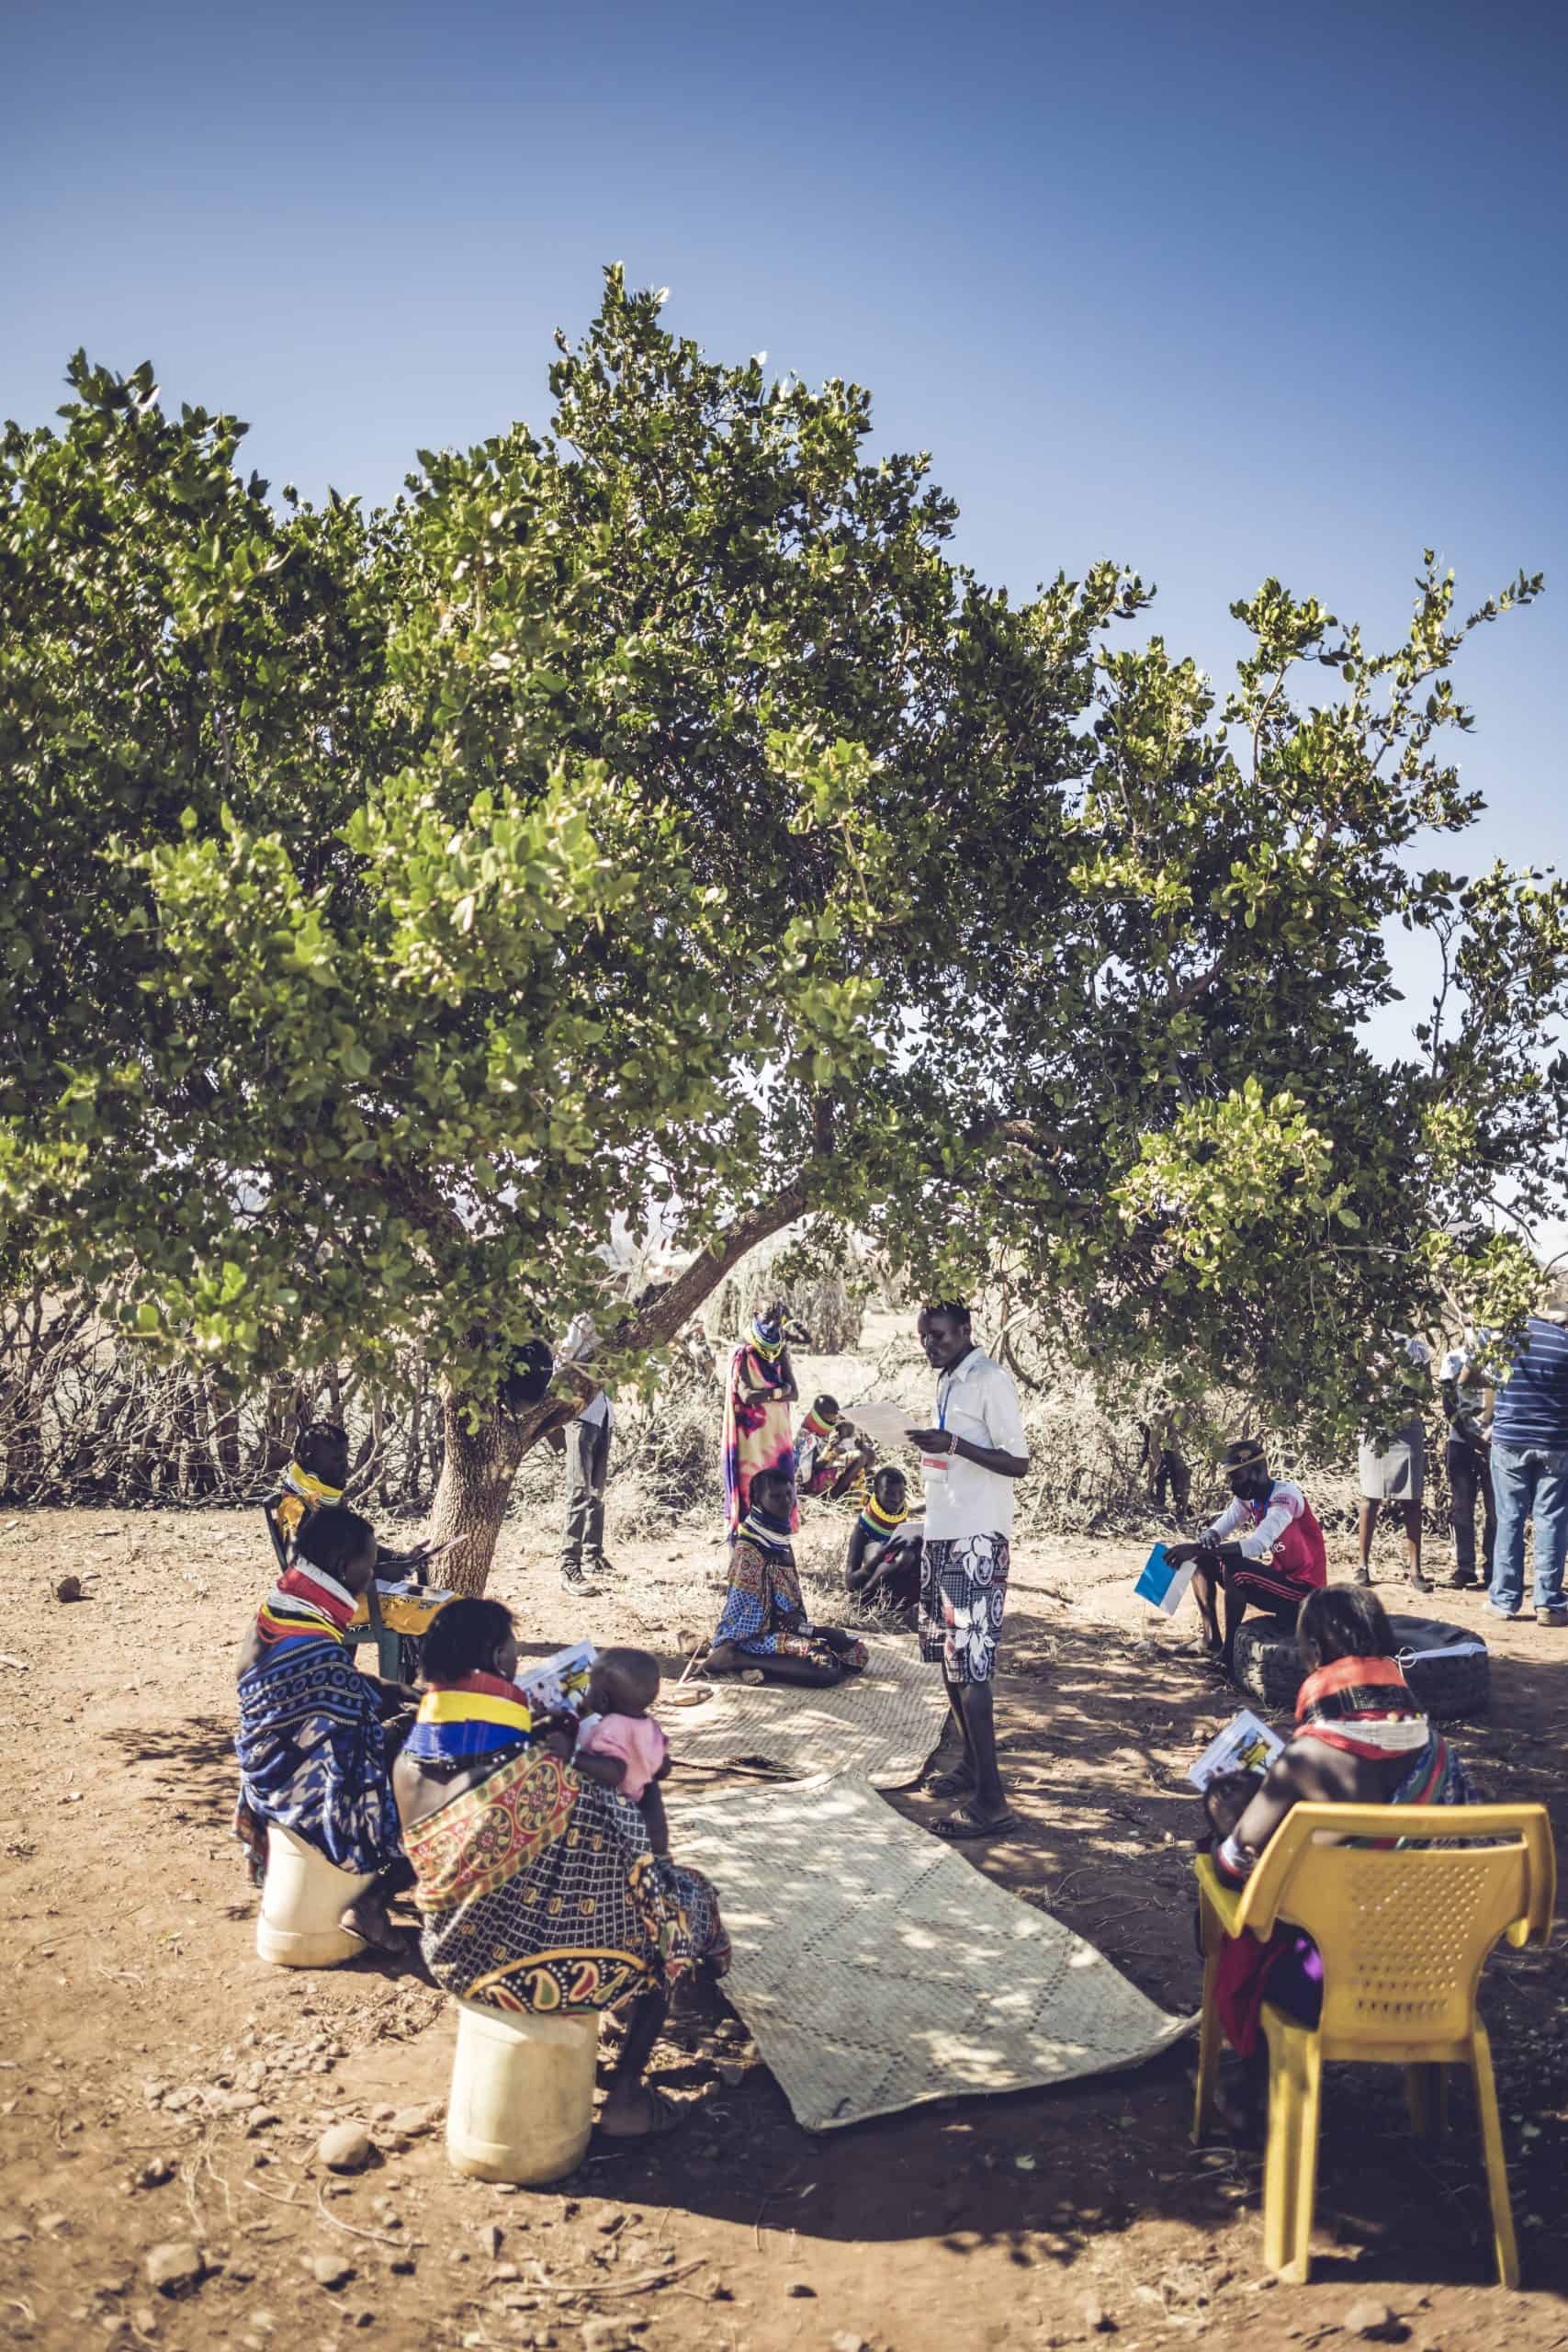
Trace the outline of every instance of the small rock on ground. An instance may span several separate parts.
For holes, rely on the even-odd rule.
[[[317,2152],[321,2161],[334,2172],[352,2173],[363,2170],[374,2153],[372,2142],[362,2127],[352,2123],[341,2123],[329,2128],[319,2139]]]
[[[1116,2323],[1105,2305],[1093,2296],[1086,2299],[1081,2311],[1082,2325],[1089,2335],[1107,2335],[1116,2332]]]
[[[1393,2311],[1387,2304],[1367,2300],[1352,2304],[1344,2316],[1343,2326],[1348,2333],[1371,2341],[1391,2337],[1399,2324]]]
[[[439,2112],[426,2106],[415,2106],[397,2109],[387,2118],[390,2132],[407,2138],[414,2138],[432,2132],[440,2119]]]
[[[635,2352],[636,2340],[625,2322],[608,2318],[599,2318],[587,2321],[582,2324],[581,2339],[583,2352]]]
[[[205,2266],[201,2252],[192,2241],[174,2241],[162,2244],[151,2249],[145,2258],[144,2268],[150,2285],[165,2295],[177,2296],[197,2286],[203,2276]]]
[[[355,2275],[354,2266],[344,2257],[337,2255],[322,2254],[312,2258],[310,2265],[310,2275],[322,2289],[333,2290],[340,2288],[352,2280]]]

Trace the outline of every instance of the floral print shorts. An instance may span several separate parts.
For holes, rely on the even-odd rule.
[[[929,1662],[942,1662],[945,1680],[953,1684],[988,1682],[994,1677],[1004,1611],[1010,1555],[1009,1540],[997,1532],[959,1539],[927,1539],[922,1549],[919,1629],[921,1657]]]

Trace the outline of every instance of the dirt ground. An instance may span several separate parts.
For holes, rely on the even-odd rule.
[[[332,1973],[287,1974],[254,1958],[252,1899],[231,1837],[234,1649],[269,1571],[259,1513],[33,1512],[0,1523],[0,1896],[10,1962],[0,2060],[0,2342],[321,2352],[353,2345],[774,2352],[1067,2345],[1103,2332],[1125,2352],[1191,2341],[1238,2348],[1329,2343],[1358,2304],[1390,2305],[1393,2338],[1460,2352],[1509,2339],[1526,2352],[1568,2342],[1568,2259],[1558,2206],[1568,2134],[1562,1950],[1495,1959],[1486,1979],[1528,2291],[1509,2300],[1488,2283],[1484,2198],[1467,2103],[1446,2151],[1433,2156],[1408,2141],[1398,2075],[1359,2071],[1332,2079],[1322,2164],[1318,2275],[1305,2290],[1275,2287],[1260,2270],[1258,2154],[1226,2142],[1189,2146],[1191,2042],[1138,2072],[1051,2091],[939,2104],[829,2136],[801,2132],[739,2024],[713,1997],[659,2047],[654,2077],[694,2107],[684,2131],[655,2148],[592,2158],[572,2180],[546,2193],[498,2190],[448,2175],[439,2130],[453,2027],[417,1966],[365,1960]],[[1025,1900],[1048,1905],[1173,2011],[1196,2002],[1189,1857],[1198,1813],[1182,1774],[1235,1703],[1129,1591],[1143,1544],[1020,1545],[998,1715],[1021,1835],[970,1858]],[[580,1634],[643,1640],[675,1668],[719,1561],[710,1530],[689,1527],[621,1553],[618,1594],[582,1626],[554,1577],[552,1531],[535,1519],[506,1529],[491,1589],[511,1603],[535,1652]],[[1494,1714],[1460,1737],[1492,1795],[1541,1795],[1562,1813],[1564,1634],[1493,1621]],[[325,2124],[367,2123],[378,2155],[352,2180],[328,2175],[314,2153]],[[204,2256],[201,2281],[173,2296],[149,2284],[149,2250],[186,2239]],[[818,1520],[806,1549],[820,1570],[842,1529]],[[1472,1595],[1438,1594],[1444,1614],[1479,1623]],[[89,1597],[62,1605],[53,1587],[73,1570]],[[892,1801],[916,1821],[936,1816],[919,1792]]]

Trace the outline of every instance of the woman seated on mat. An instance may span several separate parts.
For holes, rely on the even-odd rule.
[[[1325,1546],[1320,1525],[1298,1485],[1271,1476],[1261,1440],[1244,1437],[1226,1446],[1221,1466],[1232,1490],[1233,1503],[1192,1543],[1167,1546],[1166,1558],[1172,1566],[1197,1561],[1191,1586],[1203,1624],[1207,1646],[1229,1673],[1233,1668],[1235,1633],[1248,1607],[1292,1616],[1309,1592],[1326,1585]],[[1224,1593],[1224,1631],[1222,1638],[1217,1613],[1217,1594]]]
[[[908,1527],[907,1480],[902,1471],[886,1465],[875,1473],[870,1496],[851,1533],[845,1565],[846,1584],[851,1594],[865,1609],[906,1613],[919,1607],[923,1522]]]
[[[273,1821],[293,1832],[345,1871],[373,1875],[375,1883],[344,1914],[344,1925],[380,1950],[401,1951],[409,1939],[387,1920],[387,1902],[412,1883],[403,1857],[388,1764],[397,1733],[383,1721],[416,1695],[358,1670],[344,1635],[374,1574],[377,1553],[375,1532],[360,1515],[337,1505],[320,1505],[304,1517],[295,1538],[296,1558],[266,1597],[242,1645],[238,1665],[240,1794],[234,1829],[250,1852],[253,1877],[259,1883],[265,1872],[266,1824]]]
[[[598,2130],[607,2138],[649,2137],[674,2127],[679,2112],[640,2081],[675,1984],[702,1962],[722,1975],[730,1957],[714,1890],[702,1875],[655,1854],[638,1806],[573,1768],[574,1725],[566,1718],[534,1719],[526,1695],[513,1681],[518,1656],[512,1618],[500,1602],[460,1597],[441,1608],[422,1643],[426,1695],[394,1770],[394,1788],[424,1923],[423,1954],[434,1980],[456,1996],[506,2011],[602,2010],[633,2004]]]
[[[1223,1883],[1238,1886],[1251,1874],[1274,1832],[1295,1804],[1463,1804],[1478,1802],[1463,1764],[1417,1707],[1395,1659],[1395,1636],[1381,1602],[1366,1589],[1337,1585],[1310,1593],[1301,1610],[1296,1638],[1306,1675],[1296,1700],[1297,1732],[1264,1774],[1230,1773],[1210,1784],[1203,1802],[1216,1841],[1213,1863]],[[1323,1973],[1317,1948],[1301,1929],[1280,1925],[1265,1944],[1249,1933],[1225,1940],[1215,1998],[1226,2036],[1245,2057],[1257,2047],[1264,1998],[1303,2025],[1316,2026],[1321,2010]]]
[[[794,1481],[785,1471],[759,1471],[751,1480],[750,1510],[738,1530],[729,1560],[728,1596],[704,1670],[711,1676],[754,1670],[769,1680],[819,1687],[835,1684],[867,1664],[865,1645],[837,1628],[814,1626],[807,1614],[789,1537]]]

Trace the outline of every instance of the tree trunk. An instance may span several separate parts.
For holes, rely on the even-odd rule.
[[[534,1444],[570,1417],[574,1407],[553,1395],[517,1413],[495,1408],[476,1430],[468,1430],[461,1411],[449,1396],[443,1398],[445,1453],[432,1512],[431,1537],[453,1543],[435,1567],[439,1582],[457,1593],[482,1595],[517,1466]],[[735,1221],[716,1250],[701,1253],[676,1279],[618,1325],[608,1337],[615,1352],[667,1345],[742,1256],[804,1214],[807,1203],[803,1187],[796,1184]]]
[[[558,1419],[560,1408],[549,1400],[520,1418],[494,1408],[476,1430],[468,1427],[463,1411],[449,1395],[444,1397],[445,1456],[429,1528],[433,1539],[453,1544],[437,1564],[435,1574],[443,1587],[461,1594],[482,1595],[514,1475],[528,1442],[528,1423],[536,1417]]]

